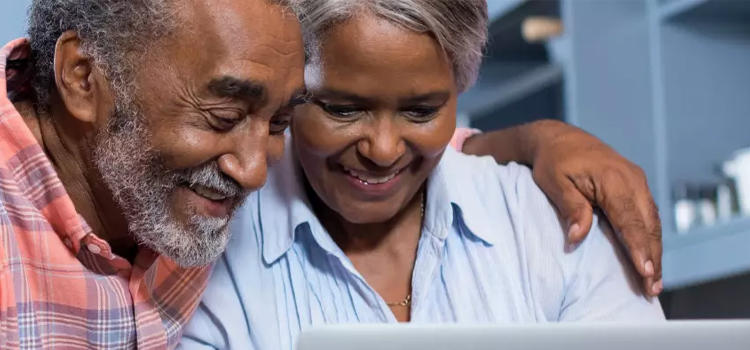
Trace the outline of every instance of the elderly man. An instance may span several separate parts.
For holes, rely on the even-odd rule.
[[[30,13],[31,46],[21,39],[6,46],[0,58],[12,62],[8,83],[13,104],[7,101],[2,80],[0,136],[2,203],[0,221],[2,244],[0,284],[0,349],[29,347],[162,348],[176,344],[183,325],[191,315],[205,286],[209,263],[222,252],[229,236],[226,223],[248,192],[264,184],[267,160],[283,153],[283,133],[291,110],[302,88],[302,45],[297,19],[281,6],[258,1],[111,1],[57,1],[35,0]],[[24,89],[22,73],[32,66],[18,67],[30,49],[33,58],[33,90]]]
[[[30,42],[20,38],[0,49],[0,348],[162,348],[175,346],[205,287],[211,263],[224,249],[229,237],[227,223],[246,195],[264,184],[268,162],[281,156],[290,112],[302,99],[304,53],[298,21],[281,0],[127,0],[35,0],[30,11]],[[470,151],[496,154],[496,158],[547,162],[539,177],[571,222],[571,231],[578,240],[589,230],[591,209],[585,201],[618,197],[597,195],[562,179],[574,178],[600,185],[598,174],[617,172],[623,182],[607,183],[602,191],[612,194],[635,190],[638,205],[617,207],[613,201],[600,203],[617,222],[640,224],[620,227],[638,271],[645,277],[648,292],[658,292],[660,246],[658,225],[643,176],[632,165],[586,134],[559,124],[542,123],[472,138]]]

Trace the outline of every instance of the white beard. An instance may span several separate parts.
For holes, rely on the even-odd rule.
[[[183,267],[203,266],[213,262],[224,250],[230,237],[228,228],[229,218],[204,217],[191,212],[187,223],[179,223],[170,209],[170,195],[182,184],[198,184],[218,190],[228,195],[238,197],[238,206],[247,194],[241,187],[222,173],[215,162],[210,162],[193,169],[174,171],[167,170],[149,142],[149,133],[137,108],[118,107],[111,117],[107,129],[98,135],[95,142],[94,163],[123,213],[128,223],[129,230],[139,244],[145,245],[158,253],[170,258]]]

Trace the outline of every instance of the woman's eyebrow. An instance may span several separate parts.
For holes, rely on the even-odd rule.
[[[332,98],[341,99],[349,101],[356,103],[365,104],[370,103],[374,99],[363,96],[357,95],[357,94],[329,88],[326,88],[319,91],[316,91],[313,95],[313,97],[318,98]]]
[[[438,92],[433,92],[411,96],[400,99],[399,103],[404,105],[411,104],[417,104],[427,102],[443,102],[447,100],[450,96],[450,91],[436,91]]]
[[[286,105],[288,107],[292,107],[292,108],[299,105],[307,103],[309,99],[309,95],[305,87],[299,87],[295,92],[292,96],[292,97]]]

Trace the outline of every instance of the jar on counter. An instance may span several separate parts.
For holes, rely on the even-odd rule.
[[[697,214],[698,216],[697,221],[699,225],[710,226],[715,225],[717,221],[717,196],[718,184],[704,184],[699,187],[699,196],[697,202]]]
[[[674,206],[673,210],[674,214],[675,228],[678,233],[685,233],[695,226],[698,222],[698,206],[699,190],[694,186],[688,183],[681,183],[673,187],[673,196]]]

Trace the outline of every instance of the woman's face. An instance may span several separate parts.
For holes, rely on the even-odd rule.
[[[346,220],[353,223],[375,223],[387,221],[396,215],[414,196],[438,162],[454,131],[457,92],[451,63],[437,42],[429,34],[419,34],[371,15],[360,15],[331,29],[321,41],[321,47],[317,57],[312,58],[306,68],[306,85],[312,97],[312,102],[297,109],[292,125],[295,151],[310,184],[322,201]]]

